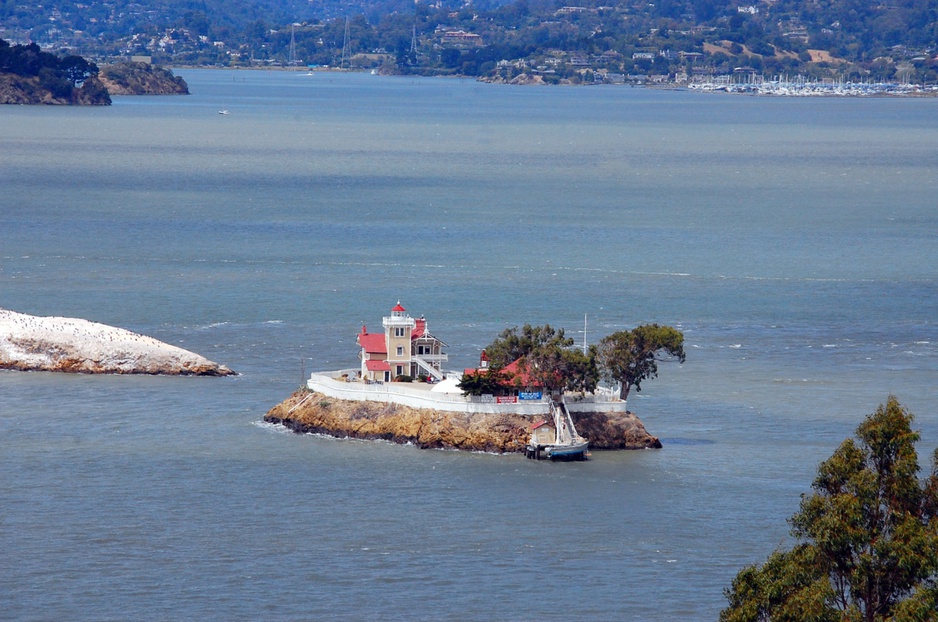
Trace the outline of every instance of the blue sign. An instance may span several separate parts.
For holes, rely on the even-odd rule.
[[[518,396],[519,400],[542,400],[542,392],[537,392],[519,392]]]

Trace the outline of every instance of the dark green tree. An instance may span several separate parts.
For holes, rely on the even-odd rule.
[[[566,337],[563,329],[556,329],[548,325],[534,327],[527,324],[520,330],[516,327],[504,330],[485,350],[493,369],[502,369],[515,361],[519,361],[519,374],[509,381],[522,388],[519,384],[523,376],[530,385],[543,387],[549,391],[568,390],[592,392],[598,383],[599,374],[595,361],[595,350],[586,353],[574,347],[573,339]]]
[[[441,50],[441,63],[448,68],[456,68],[460,63],[460,53],[459,49],[449,48]]]
[[[60,62],[59,66],[60,70],[65,76],[69,80],[76,86],[83,83],[87,78],[98,75],[98,68],[96,64],[76,55],[70,55],[63,58]]]
[[[596,360],[596,347],[592,345],[586,353],[578,348],[563,349],[560,370],[565,381],[563,386],[564,390],[591,393],[595,391],[599,381],[600,375]]]
[[[464,394],[470,395],[497,394],[508,384],[508,378],[501,370],[491,369],[481,370],[471,373],[464,374],[457,386],[462,390]]]
[[[684,338],[682,332],[670,326],[663,326],[656,324],[640,325],[630,331],[618,331],[602,339],[597,349],[597,357],[599,368],[604,378],[611,382],[620,383],[620,398],[626,401],[632,388],[640,393],[642,380],[656,377],[658,373],[658,361],[673,360],[683,363],[686,357],[683,348]]]
[[[505,330],[490,344],[485,349],[491,366],[496,369],[500,369],[523,357],[527,356],[537,350],[565,349],[573,345],[573,339],[565,337],[563,328],[555,329],[549,325],[539,326],[532,326],[526,323],[521,329],[514,327]]]
[[[208,35],[211,27],[211,22],[205,12],[201,10],[187,10],[179,21],[180,25],[189,29],[196,35]]]
[[[568,390],[575,391],[594,392],[600,376],[595,363],[595,350],[588,353],[572,346],[572,339],[567,339],[565,347],[555,343],[548,343],[534,349],[520,359],[519,366],[519,378],[523,375],[532,386],[542,387],[552,393]]]
[[[938,450],[933,456],[932,472],[923,482],[918,479],[919,466],[915,445],[920,435],[911,429],[913,415],[901,406],[895,397],[891,397],[856,429],[857,440],[847,439],[818,469],[812,494],[803,496],[799,511],[790,520],[792,535],[802,541],[791,551],[774,553],[763,566],[742,569],[725,593],[730,605],[719,617],[724,622],[760,621],[765,620],[938,621]]]

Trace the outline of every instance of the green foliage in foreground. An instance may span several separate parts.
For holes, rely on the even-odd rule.
[[[934,453],[931,474],[923,480],[918,479],[919,465],[915,445],[920,436],[910,428],[914,417],[892,397],[856,429],[857,440],[846,439],[830,458],[819,466],[812,494],[803,496],[799,511],[790,520],[792,535],[801,541],[790,551],[773,553],[762,567],[747,567],[740,572],[725,593],[730,605],[719,616],[723,622],[776,621],[938,621],[938,450]]]

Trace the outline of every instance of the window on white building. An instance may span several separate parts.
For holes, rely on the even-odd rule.
[[[395,337],[404,337],[405,335],[405,329],[402,327],[398,327],[396,328],[395,329]]]
[[[402,346],[398,346],[397,349],[397,355],[399,356],[403,356],[403,348]]]

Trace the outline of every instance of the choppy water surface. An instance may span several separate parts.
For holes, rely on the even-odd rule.
[[[714,619],[734,572],[787,542],[787,524],[820,461],[892,392],[917,415],[923,459],[938,443],[936,400],[938,289],[938,100],[783,100],[618,88],[508,88],[461,81],[390,79],[375,76],[183,70],[193,96],[119,99],[107,109],[2,108],[0,116],[0,306],[26,313],[81,317],[129,328],[191,349],[243,372],[233,379],[120,378],[0,373],[0,605],[14,619],[316,619],[562,619]],[[354,335],[363,323],[376,326],[398,299],[450,345],[452,368],[473,364],[480,349],[507,325],[551,323],[582,339],[583,315],[588,313],[587,341],[650,320],[679,325],[687,336],[688,362],[663,372],[630,402],[665,449],[630,453],[596,453],[588,463],[552,465],[512,456],[475,455],[288,434],[260,423],[264,412],[301,383],[301,370],[345,367],[355,363]]]

